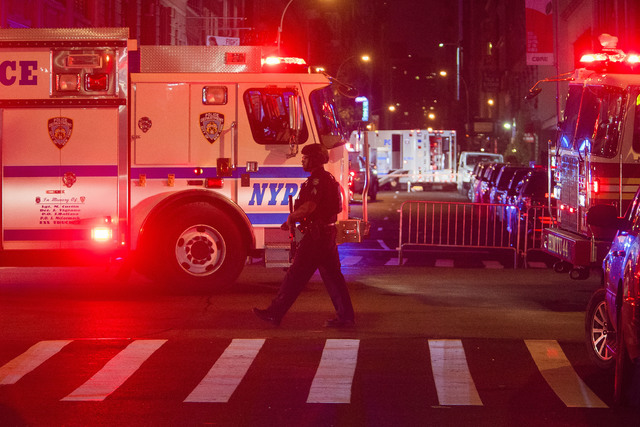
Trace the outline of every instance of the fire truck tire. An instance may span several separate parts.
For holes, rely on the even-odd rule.
[[[590,360],[600,369],[610,369],[614,367],[615,363],[615,356],[609,348],[610,346],[615,348],[615,343],[609,340],[615,340],[615,333],[611,329],[611,324],[609,320],[605,303],[605,296],[606,292],[604,288],[599,288],[591,297],[587,306],[585,321],[585,339]]]
[[[207,203],[192,203],[176,209],[166,216],[166,231],[159,240],[159,245],[153,251],[155,278],[169,285],[185,285],[212,288],[222,290],[231,286],[241,272],[246,260],[247,249],[243,242],[242,235],[236,224],[221,210]]]

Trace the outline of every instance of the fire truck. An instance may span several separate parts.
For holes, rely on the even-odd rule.
[[[610,246],[615,230],[605,225],[591,226],[587,223],[587,215],[593,215],[605,205],[616,208],[618,216],[622,216],[640,183],[640,57],[617,49],[610,39],[602,39],[604,48],[600,53],[584,55],[581,60],[582,68],[577,69],[568,79],[568,93],[563,118],[559,126],[558,136],[554,146],[550,147],[550,173],[554,174],[555,187],[551,189],[557,203],[558,213],[554,226],[544,230],[543,249],[561,260],[554,266],[557,272],[569,271],[572,278],[581,279],[588,277],[590,267],[600,265]],[[534,95],[540,90],[534,86],[530,94]]]
[[[235,281],[249,257],[262,256],[268,266],[288,265],[289,235],[279,229],[289,213],[289,198],[295,197],[308,174],[301,169],[301,146],[318,142],[329,149],[330,159],[326,169],[347,189],[348,161],[345,136],[334,101],[336,83],[327,75],[309,73],[304,61],[293,58],[263,58],[260,47],[140,46],[128,39],[128,29],[108,28],[100,29],[0,29],[0,131],[2,178],[1,256],[5,263],[28,258],[33,264],[55,255],[64,258],[97,256],[128,261],[150,277],[174,284],[220,287]],[[345,196],[338,226],[340,241],[360,241],[361,221],[348,219],[348,202]]]
[[[435,189],[441,189],[456,186],[456,169],[457,153],[456,130],[439,130],[425,129],[423,130],[390,130],[366,131],[371,150],[370,157],[377,169],[379,185],[394,189],[400,186],[407,186],[418,185]],[[349,144],[357,149],[362,146],[363,133],[353,133]]]

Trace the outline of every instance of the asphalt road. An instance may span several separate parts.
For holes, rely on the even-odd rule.
[[[599,284],[599,276],[577,282],[543,267],[519,269],[493,263],[477,265],[477,260],[495,255],[485,253],[454,257],[453,267],[437,260],[451,258],[451,253],[419,253],[402,267],[384,260],[393,258],[394,250],[381,247],[378,240],[392,248],[394,203],[412,195],[385,193],[370,207],[378,235],[369,251],[341,248],[341,258],[363,257],[343,268],[358,316],[356,328],[335,331],[321,326],[334,312],[317,274],[278,328],[255,319],[250,308],[267,306],[285,272],[248,264],[233,291],[221,295],[178,288],[161,288],[134,273],[125,283],[116,279],[116,270],[102,267],[2,268],[0,274],[0,425],[80,425],[413,426],[417,425],[552,426],[637,425],[638,412],[613,406],[613,374],[596,370],[588,360],[584,340],[584,310],[590,294]]]

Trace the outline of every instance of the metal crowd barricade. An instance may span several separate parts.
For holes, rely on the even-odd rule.
[[[399,265],[403,264],[404,252],[408,248],[437,247],[462,248],[484,250],[495,249],[513,251],[515,269],[518,264],[518,256],[522,255],[525,262],[530,251],[541,250],[542,230],[551,225],[552,219],[547,207],[532,207],[522,212],[512,205],[495,204],[419,201],[407,201],[402,204],[400,210],[399,243]]]
[[[521,222],[521,251],[523,255],[525,267],[527,264],[527,259],[530,252],[542,250],[543,230],[553,225],[553,216],[557,217],[557,209],[553,208],[550,214],[548,206],[535,206],[528,208]]]

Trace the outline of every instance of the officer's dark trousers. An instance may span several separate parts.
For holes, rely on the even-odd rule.
[[[307,232],[299,243],[293,262],[288,271],[277,295],[268,310],[279,319],[283,317],[299,295],[316,270],[318,269],[337,313],[337,318],[346,321],[354,321],[354,312],[344,277],[341,272],[339,256],[335,241],[336,237],[336,230],[334,226],[324,228],[318,232]]]

